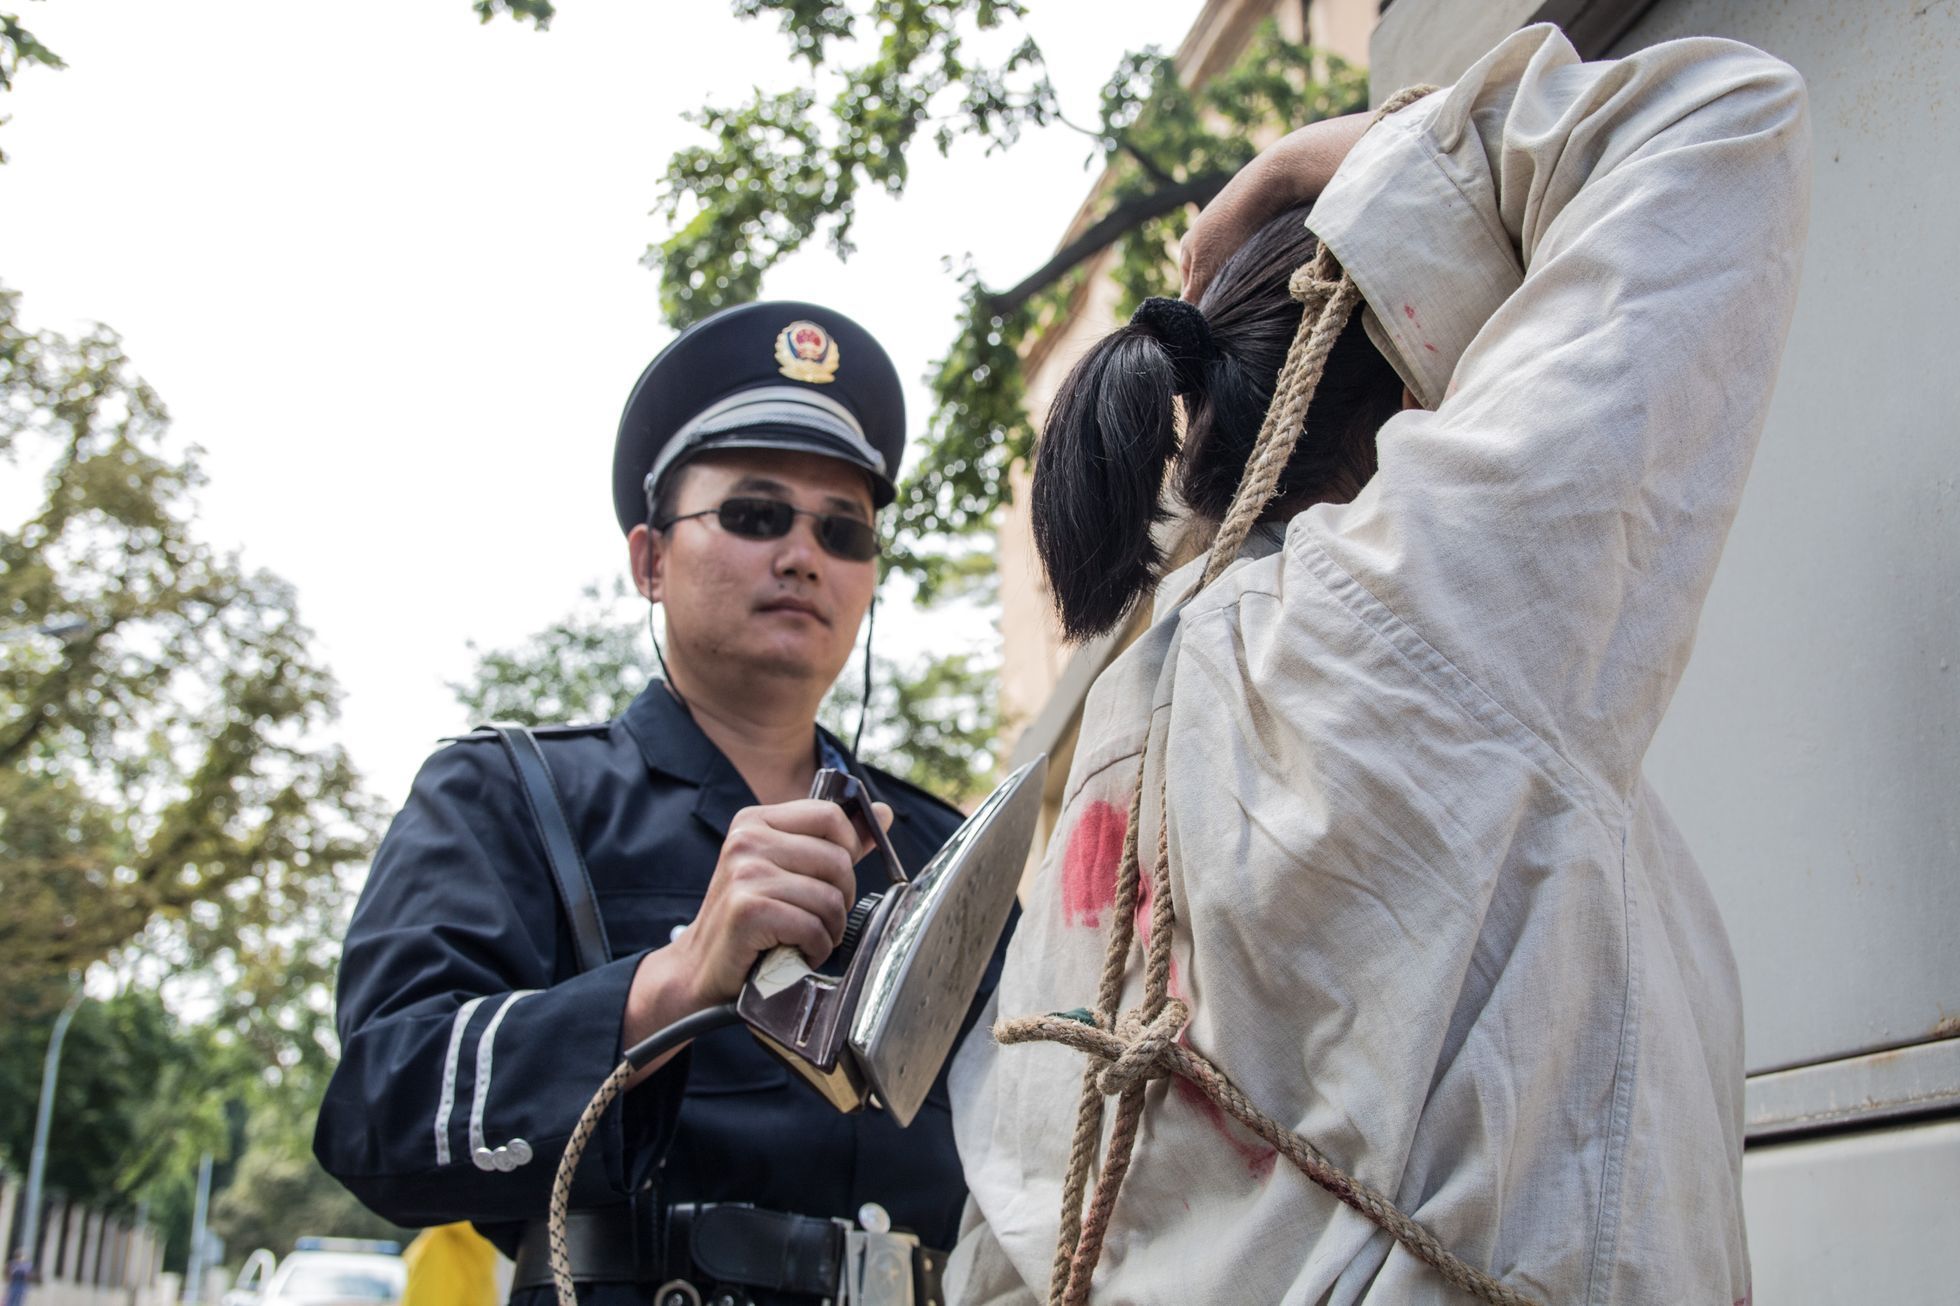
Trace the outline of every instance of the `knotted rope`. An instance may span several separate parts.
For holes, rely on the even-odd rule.
[[[1138,845],[1146,751],[1129,811],[1116,888],[1112,926],[1093,1010],[1002,1019],[992,1031],[1000,1045],[1051,1041],[1088,1056],[1065,1184],[1059,1234],[1049,1289],[1050,1306],[1080,1306],[1086,1299],[1118,1194],[1130,1165],[1149,1081],[1178,1075],[1301,1170],[1310,1180],[1370,1220],[1455,1287],[1496,1306],[1540,1306],[1449,1252],[1432,1233],[1398,1209],[1391,1199],[1349,1174],[1303,1137],[1259,1110],[1207,1057],[1176,1041],[1190,1018],[1188,1007],[1168,992],[1175,914],[1168,859],[1168,780],[1160,791],[1158,838],[1153,861],[1143,1000],[1135,1009],[1118,1012],[1135,926],[1142,875]],[[1238,492],[1214,542],[1200,586],[1208,584],[1234,559],[1269,501],[1304,427],[1305,415],[1329,354],[1360,297],[1352,279],[1323,245],[1311,263],[1294,273],[1288,291],[1304,304],[1303,315]],[[1116,1118],[1089,1206],[1083,1207],[1102,1129],[1105,1096],[1117,1098]],[[1417,86],[1396,94],[1378,111],[1375,122],[1435,89]]]
[[[1323,243],[1310,263],[1295,271],[1289,282],[1289,294],[1303,305],[1303,315],[1276,383],[1275,392],[1232,503],[1213,542],[1199,588],[1209,585],[1238,555],[1248,535],[1271,500],[1283,472],[1304,430],[1307,411],[1331,352],[1361,297],[1352,278]],[[1375,114],[1370,126],[1438,89],[1432,85],[1406,87],[1388,99]]]

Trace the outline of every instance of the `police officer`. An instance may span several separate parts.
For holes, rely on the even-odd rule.
[[[758,954],[787,943],[818,965],[842,938],[850,903],[889,881],[840,807],[805,797],[819,765],[848,768],[871,788],[907,873],[916,873],[960,823],[956,810],[889,774],[864,766],[814,721],[818,704],[849,658],[876,584],[875,511],[891,503],[905,427],[899,379],[880,345],[847,317],[813,304],[760,303],[729,310],[684,332],[646,368],[627,403],[616,443],[612,495],[639,592],[666,609],[666,672],[610,723],[534,731],[596,902],[605,954],[585,965],[515,748],[482,730],[432,755],[381,846],[346,939],[337,999],[342,1058],[321,1108],[315,1146],[322,1164],[380,1215],[411,1225],[470,1219],[518,1263],[514,1298],[550,1293],[543,1224],[553,1172],[576,1117],[627,1047],[684,1015],[733,999]],[[846,1222],[915,1232],[922,1284],[953,1241],[964,1195],[942,1079],[904,1134],[879,1110],[842,1116],[739,1027],[706,1035],[647,1075],[608,1114],[584,1156],[573,1190],[572,1266],[587,1302],[806,1302],[837,1296],[835,1259]],[[968,1024],[998,977],[998,949]]]

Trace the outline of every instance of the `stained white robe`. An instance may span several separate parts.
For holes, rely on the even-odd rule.
[[[997,991],[999,1014],[1043,1013],[1093,1002],[1123,824],[1147,737],[1142,848],[1166,818],[1178,918],[1175,985],[1195,1013],[1186,1036],[1257,1102],[1425,1224],[1462,1258],[1551,1303],[1737,1303],[1750,1295],[1740,1183],[1743,1071],[1739,987],[1724,929],[1699,870],[1641,772],[1642,758],[1679,680],[1770,397],[1796,291],[1807,217],[1808,133],[1802,81],[1778,60],[1725,40],[1669,42],[1617,62],[1582,64],[1555,28],[1516,32],[1457,82],[1373,129],[1345,161],[1308,222],[1354,275],[1371,309],[1370,327],[1429,410],[1399,414],[1379,434],[1380,471],[1351,505],[1321,505],[1258,536],[1222,580],[1185,602],[1195,571],[1165,581],[1155,624],[1103,674],[1087,700],[1063,813]],[[1434,1273],[1182,1087],[1157,1082],[1097,1278],[1096,1301],[1414,1303],[1459,1300]],[[954,1302],[1028,1301],[1046,1291],[1082,1060],[1057,1046],[999,1048],[976,1036],[955,1066],[955,1122],[973,1199],[950,1277]]]

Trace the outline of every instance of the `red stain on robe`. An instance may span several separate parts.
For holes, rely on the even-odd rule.
[[[1062,890],[1065,922],[1098,927],[1114,903],[1117,878],[1127,826],[1127,814],[1110,803],[1088,803],[1069,838],[1064,857]],[[1189,1081],[1174,1077],[1173,1093],[1207,1122],[1254,1178],[1263,1180],[1273,1173],[1279,1154],[1245,1130]],[[1135,921],[1138,948],[1148,952],[1153,888],[1147,871],[1141,877]],[[1167,986],[1171,996],[1182,998],[1179,970],[1173,959]],[[1188,1044],[1188,1038],[1181,1034],[1178,1042]]]
[[[1092,802],[1086,806],[1069,838],[1064,857],[1062,886],[1065,923],[1098,927],[1114,901],[1117,875],[1127,826],[1126,812],[1107,802]]]
[[[1196,1085],[1180,1076],[1173,1079],[1175,1095],[1200,1115],[1221,1139],[1237,1156],[1253,1178],[1264,1181],[1273,1173],[1279,1154],[1246,1130],[1218,1106]],[[1181,1035],[1179,1043],[1186,1042]]]

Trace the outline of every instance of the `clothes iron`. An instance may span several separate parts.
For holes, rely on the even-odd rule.
[[[845,1113],[875,1101],[902,1126],[911,1123],[952,1048],[1011,909],[1038,818],[1046,768],[1045,755],[1019,768],[980,805],[917,876],[908,880],[859,780],[838,770],[819,770],[811,795],[838,802],[885,859],[892,886],[854,904],[843,941],[821,971],[811,968],[795,948],[777,948],[759,959],[737,999],[684,1017],[630,1048],[583,1110],[560,1157],[548,1202],[549,1256],[558,1306],[578,1306],[566,1233],[573,1174],[601,1116],[639,1071],[695,1037],[739,1021]]]
[[[1009,913],[1038,817],[1047,760],[1043,756],[1015,771],[962,825],[914,880],[907,878],[860,782],[842,771],[820,770],[810,796],[837,802],[884,858],[892,887],[855,903],[837,953],[820,973],[793,948],[777,948],[759,960],[735,1005],[751,1032],[843,1112],[855,1111],[872,1099],[902,1126],[910,1124],[951,1049]]]

